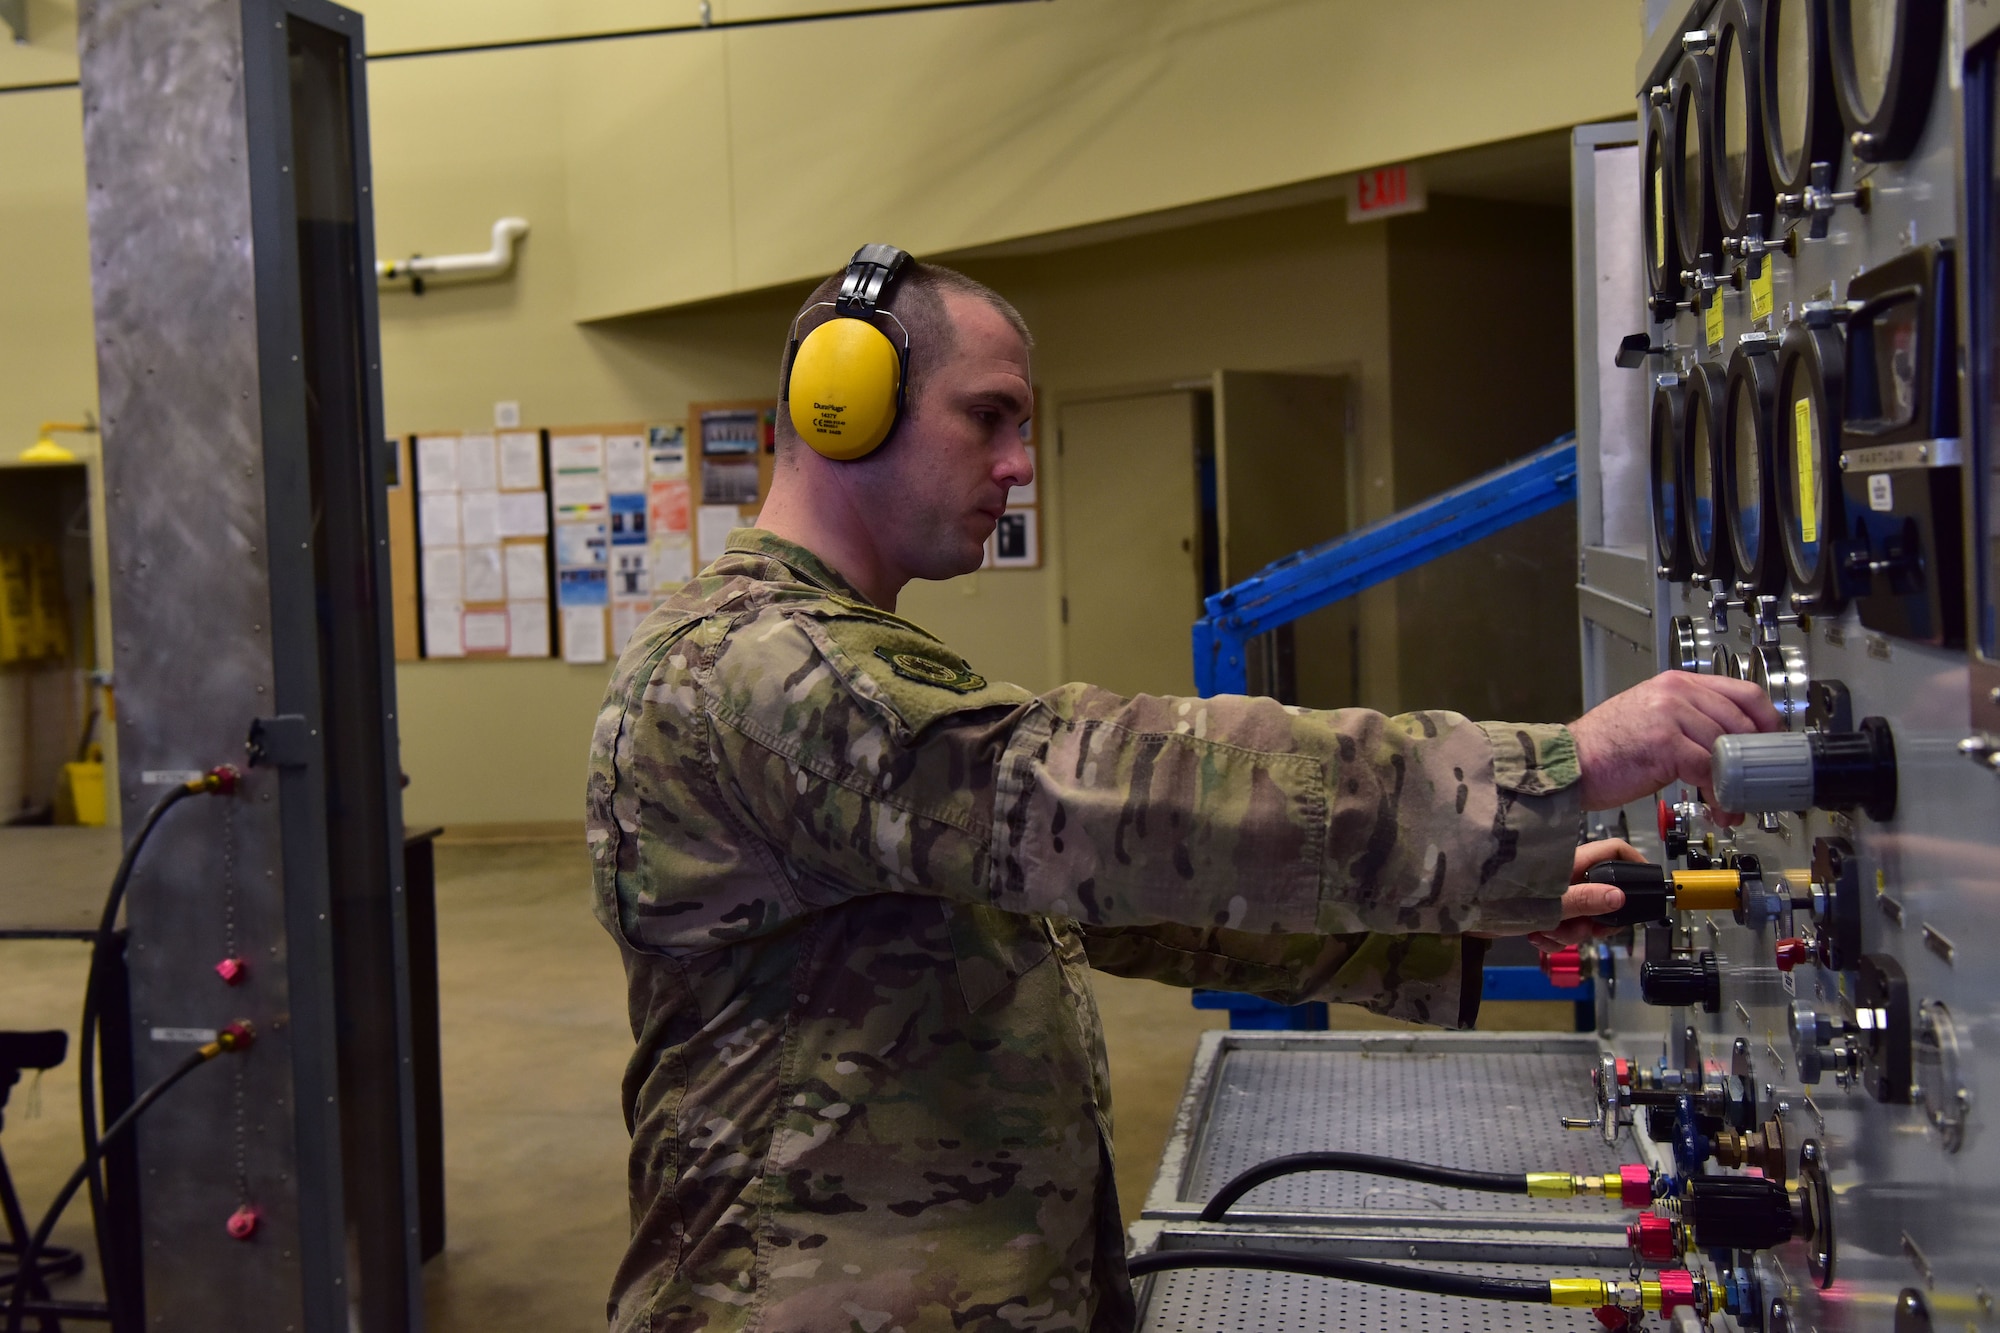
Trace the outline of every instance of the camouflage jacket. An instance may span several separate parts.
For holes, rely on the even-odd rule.
[[[921,628],[872,606],[811,552],[752,529],[641,626],[620,659],[593,737],[587,811],[598,915],[622,947],[637,1047],[625,1078],[633,1233],[609,1306],[617,1331],[1121,1330],[1133,1319],[1112,1179],[1104,1055],[1086,968],[1300,1000],[1344,1000],[1435,1023],[1458,1020],[1462,959],[1455,931],[1553,925],[1578,826],[1574,747],[1564,728],[1477,724],[1448,713],[1310,712],[1255,698],[1125,698],[1082,684],[1040,695],[986,679]]]

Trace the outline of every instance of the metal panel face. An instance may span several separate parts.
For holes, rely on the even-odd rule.
[[[79,19],[120,716],[121,808],[129,831],[178,776],[244,760],[253,719],[292,717],[269,734],[297,738],[296,752],[248,769],[234,795],[185,803],[168,816],[142,857],[128,904],[137,1080],[144,1087],[182,1058],[195,1034],[247,1019],[259,1038],[251,1052],[199,1070],[140,1123],[147,1329],[333,1329],[413,1327],[414,1259],[398,1259],[408,1186],[400,902],[392,679],[379,648],[387,633],[382,598],[379,389],[367,214],[359,17],[326,4],[269,0],[88,0]],[[352,83],[315,100],[302,24],[348,35],[319,73]],[[347,247],[328,258],[307,235],[345,180]],[[341,896],[330,891],[329,832],[340,849]],[[234,1237],[224,1224],[241,1209],[255,1216],[251,1235]],[[214,970],[226,958],[242,964],[231,984]],[[369,1237],[350,1257],[350,1228]]]
[[[1849,731],[1864,717],[1882,717],[1895,744],[1896,808],[1879,820],[1856,808],[1773,813],[1730,830],[1696,814],[1689,829],[1696,853],[1754,859],[1765,887],[1785,886],[1795,905],[1764,926],[1741,925],[1729,911],[1680,912],[1673,934],[1655,933],[1651,945],[1684,958],[1715,954],[1720,981],[1714,1011],[1648,1006],[1630,981],[1648,958],[1645,933],[1613,951],[1621,986],[1602,1013],[1611,1045],[1645,1067],[1693,1068],[1745,1077],[1759,1120],[1783,1125],[1791,1181],[1797,1183],[1802,1142],[1812,1140],[1830,1181],[1835,1260],[1830,1275],[1814,1269],[1797,1241],[1769,1253],[1796,1329],[1887,1330],[1900,1291],[1917,1291],[1938,1328],[1988,1328],[2000,1288],[1999,1145],[1984,1131],[2000,1076],[2000,975],[1985,956],[2000,936],[2000,781],[1959,752],[1971,729],[1968,649],[1924,645],[1863,623],[1860,605],[1793,607],[1784,587],[1761,621],[1734,588],[1663,585],[1653,611],[1662,626],[1682,616],[1715,664],[1753,678],[1760,653],[1790,659],[1780,673],[1845,686],[1851,720],[1798,715],[1795,730]],[[1784,218],[1773,241],[1791,232],[1792,244],[1762,257],[1771,275],[1768,313],[1746,274],[1740,291],[1730,281],[1738,258],[1718,255],[1720,319],[1685,309],[1658,323],[1635,304],[1628,327],[1671,349],[1631,375],[1687,374],[1695,358],[1724,359],[1748,337],[1779,336],[1813,318],[1844,332],[1856,279],[1941,241],[1962,257],[1977,241],[1960,233],[1959,52],[1948,49],[1937,67],[1929,117],[1907,159],[1868,163],[1842,143],[1826,184],[1836,201],[1816,238],[1810,209]],[[1849,1043],[1857,1050],[1909,1049],[1914,1086],[1870,1092],[1868,1068],[1850,1082],[1809,1067]],[[1834,894],[1853,908],[1836,957],[1780,970],[1777,940],[1814,936],[1813,885],[1824,903]],[[1881,508],[1935,467],[1958,469],[1956,441],[1930,439],[1918,465],[1897,471],[1875,490],[1850,486],[1851,502]],[[1792,1041],[1794,1006],[1857,1028],[1830,1044]],[[1908,1005],[1866,999],[1877,977],[1901,977]],[[1665,857],[1650,818],[1633,824],[1648,858]],[[1835,841],[1850,850],[1847,875],[1831,876],[1824,850]],[[1781,398],[1777,433],[1800,432],[1789,397]],[[1919,577],[1944,577],[1949,559],[1928,561]],[[1717,15],[1705,6],[1688,24],[1709,31]],[[1965,5],[1951,4],[1953,33],[1965,32]],[[1974,4],[1970,22],[1985,30],[1987,4]],[[1793,609],[1819,612],[1798,624]]]

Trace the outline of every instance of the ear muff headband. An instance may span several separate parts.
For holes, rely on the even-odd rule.
[[[793,325],[785,395],[793,428],[818,454],[843,462],[868,455],[888,437],[903,409],[910,345],[906,327],[880,304],[910,257],[895,246],[863,246],[848,263],[836,301],[810,306]],[[835,315],[800,340],[797,325],[814,311],[831,306]],[[900,349],[878,325],[878,319],[892,323],[901,337]]]

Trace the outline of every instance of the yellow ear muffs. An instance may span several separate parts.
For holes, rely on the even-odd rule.
[[[791,422],[801,439],[822,455],[841,462],[863,457],[881,444],[895,425],[901,381],[901,357],[889,336],[863,319],[843,317],[830,320],[807,335],[798,348],[791,367],[788,398]]]

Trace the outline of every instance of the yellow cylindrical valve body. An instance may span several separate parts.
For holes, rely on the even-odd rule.
[[[1569,1278],[1550,1280],[1550,1303],[1557,1306],[1589,1308],[1597,1308],[1612,1303],[1606,1282],[1594,1279]]]
[[[1531,1197],[1552,1198],[1571,1198],[1578,1192],[1579,1177],[1566,1172],[1528,1172],[1526,1176],[1527,1192]]]
[[[1682,910],[1713,910],[1734,911],[1741,906],[1741,872],[1734,870],[1679,870],[1672,872],[1675,906]]]

